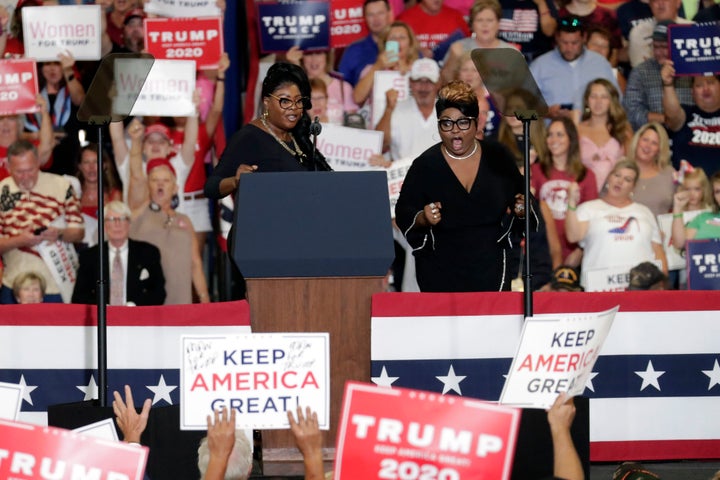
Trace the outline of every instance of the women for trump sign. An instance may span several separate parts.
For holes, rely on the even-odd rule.
[[[236,409],[237,428],[285,429],[289,427],[286,412],[301,406],[309,406],[317,411],[320,429],[329,429],[329,333],[288,333],[284,334],[255,334],[228,336],[183,336],[181,342],[182,349],[181,386],[181,430],[203,430],[207,428],[206,416],[222,408]]]
[[[485,402],[429,392],[398,388],[382,388],[372,385],[349,382],[346,386],[338,435],[334,476],[335,480],[352,479],[433,479],[437,480],[486,479],[506,480],[510,476],[520,415],[520,411],[513,408],[500,406]]]

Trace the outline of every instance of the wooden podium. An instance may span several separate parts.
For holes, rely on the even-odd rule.
[[[300,173],[264,173],[242,176],[237,194],[231,255],[246,279],[251,321],[253,332],[330,332],[331,392],[331,429],[325,436],[324,452],[326,460],[332,460],[345,380],[370,381],[370,331],[371,295],[382,290],[382,282],[394,255],[386,177],[384,172],[304,172]],[[262,432],[264,475],[302,475],[302,459],[288,430],[267,430]]]

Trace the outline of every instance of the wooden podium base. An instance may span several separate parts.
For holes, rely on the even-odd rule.
[[[370,336],[371,298],[373,294],[382,291],[383,277],[325,277],[321,278],[291,278],[247,279],[247,287],[252,331],[258,333],[283,332],[330,332],[331,387],[330,402],[331,407],[330,430],[324,437],[324,448],[334,449],[345,382],[349,380],[370,382]],[[263,462],[270,469],[274,463],[281,465],[295,463],[289,450],[294,450],[300,459],[290,430],[263,430],[262,434]]]

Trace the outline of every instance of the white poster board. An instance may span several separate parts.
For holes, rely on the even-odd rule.
[[[583,281],[581,282],[586,292],[619,291],[625,291],[629,285],[630,278],[629,275],[630,270],[634,265],[623,265],[621,266],[614,266],[596,269],[589,269],[582,273]]]
[[[317,148],[325,157],[329,165],[336,171],[359,171],[378,170],[378,168],[368,164],[368,160],[373,155],[382,153],[383,132],[372,130],[365,130],[330,124],[322,124],[322,131],[317,140]]]
[[[23,7],[22,14],[25,54],[26,58],[33,58],[37,61],[58,61],[58,54],[65,51],[70,51],[76,60],[99,60],[101,56],[101,44],[102,28],[101,17],[102,13],[100,5],[81,5],[53,6],[48,5],[40,7]]]
[[[137,82],[143,80],[134,72],[138,69],[133,67],[133,62],[139,61],[134,59],[118,59],[114,71],[117,96],[113,100],[113,113],[122,114],[130,110],[130,114],[134,116],[153,116],[157,115],[168,116],[190,116],[195,114],[195,106],[192,99],[195,88],[196,70],[195,61],[179,60],[156,60],[153,65],[131,110],[132,102],[136,95]]]
[[[221,10],[217,7],[216,0],[195,0],[191,1],[183,0],[148,0],[143,6],[145,12],[171,18],[191,18],[217,16],[221,15]]]
[[[59,288],[63,302],[70,304],[75,283],[77,278],[76,273],[79,266],[79,259],[73,244],[57,240],[54,242],[49,242],[45,241],[34,247],[42,258]]]
[[[395,206],[398,200],[404,179],[414,160],[415,159],[407,157],[409,158],[398,159],[393,161],[391,166],[387,170],[388,191],[390,201],[391,217],[395,219]]]
[[[181,341],[182,359],[180,381],[181,386],[180,419],[182,430],[203,430],[207,429],[206,416],[223,407],[236,409],[237,428],[275,429],[289,428],[286,411],[308,406],[317,412],[320,429],[329,429],[330,397],[329,333],[274,333],[225,336],[182,336]]]
[[[526,408],[550,408],[560,392],[568,392],[570,397],[582,394],[619,307],[617,306],[612,309],[597,313],[588,313],[541,315],[526,318],[523,328],[519,345],[501,394],[499,403]]]
[[[376,126],[384,113],[386,105],[386,92],[391,89],[398,90],[398,102],[408,98],[410,94],[409,87],[409,77],[397,71],[389,70],[382,70],[374,72],[374,79],[372,95],[372,122],[371,129]]]
[[[19,418],[23,396],[23,386],[15,384],[0,382],[0,419],[3,419],[17,421]]]
[[[108,418],[97,422],[74,429],[73,432],[90,437],[116,442],[120,440],[118,437],[113,418]]]

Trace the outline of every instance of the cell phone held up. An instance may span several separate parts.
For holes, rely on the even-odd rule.
[[[385,44],[385,50],[387,53],[387,60],[392,63],[399,61],[399,42],[394,40],[388,40]]]

